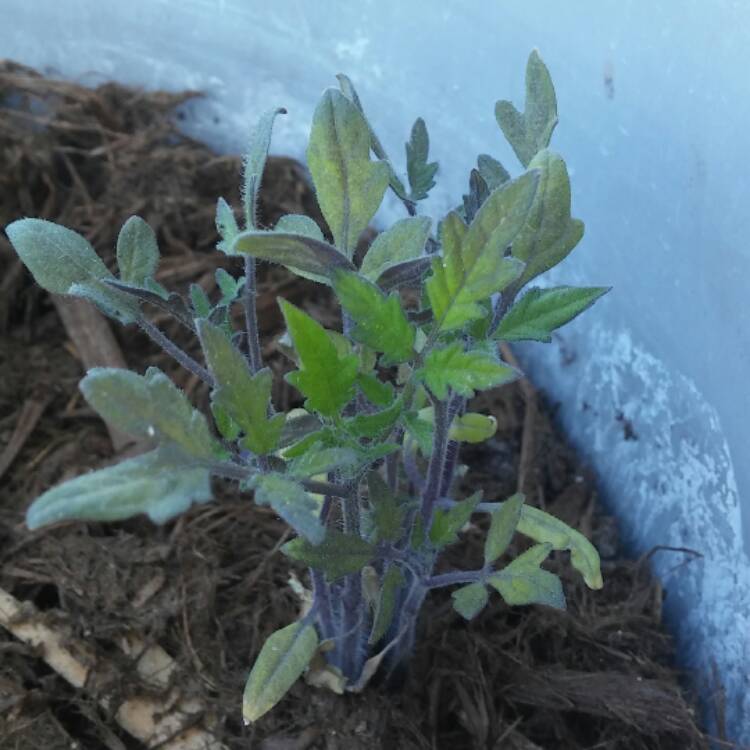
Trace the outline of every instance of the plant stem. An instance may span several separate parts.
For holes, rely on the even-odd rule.
[[[145,318],[138,318],[137,323],[143,332],[147,335],[168,354],[187,370],[193,373],[212,388],[214,384],[211,374],[188,354],[175,344],[153,324]]]
[[[434,411],[434,426],[433,449],[428,468],[426,484],[422,497],[421,510],[424,532],[429,531],[435,504],[440,496],[440,492],[445,467],[450,423],[448,403],[437,399],[433,399]]]
[[[336,484],[329,482],[313,480],[300,480],[300,483],[305,489],[314,494],[319,494],[342,498],[350,498],[352,494],[352,488],[349,486]],[[256,473],[251,468],[231,463],[217,463],[210,466],[210,469],[213,474],[229,479],[241,481],[251,478]]]
[[[453,571],[424,579],[424,586],[429,589],[437,588],[466,583],[472,583],[480,580],[488,574],[488,570],[484,569],[470,571]]]
[[[244,259],[245,283],[243,295],[243,302],[245,315],[248,356],[251,372],[254,374],[262,368],[262,359],[256,305],[257,291],[255,258],[247,254]]]
[[[510,288],[501,293],[494,307],[492,319],[487,334],[487,338],[491,338],[497,329],[502,319],[512,304],[518,291],[517,289]]]

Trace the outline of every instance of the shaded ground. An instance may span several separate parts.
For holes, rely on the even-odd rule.
[[[94,691],[75,690],[47,666],[36,651],[0,629],[0,747],[5,748],[141,748],[112,718],[120,701],[148,691],[116,644],[127,634],[164,648],[177,662],[174,682],[206,706],[205,720],[227,747],[278,750],[384,748],[511,748],[691,749],[708,747],[671,665],[672,641],[661,625],[662,592],[644,562],[621,559],[614,522],[598,507],[594,479],[557,431],[544,401],[526,381],[486,395],[473,406],[495,414],[500,427],[494,439],[463,454],[470,467],[465,489],[482,487],[488,499],[505,497],[521,486],[529,498],[592,537],[602,554],[605,589],[591,593],[571,574],[564,555],[557,558],[570,608],[563,613],[540,607],[508,608],[497,597],[477,620],[467,625],[451,608],[448,590],[429,598],[412,673],[402,693],[388,694],[373,688],[358,696],[339,697],[298,683],[278,708],[251,728],[240,725],[240,695],[250,665],[266,635],[294,618],[299,603],[287,584],[290,562],[275,551],[288,533],[273,513],[217,484],[219,501],[197,509],[161,528],[140,519],[118,524],[72,524],[30,534],[21,521],[29,501],[49,486],[113,458],[112,444],[106,429],[77,394],[81,359],[48,296],[30,282],[4,236],[0,238],[0,587],[42,611],[44,621],[89,644],[96,660],[117,666]],[[170,117],[188,95],[146,94],[109,84],[94,91],[44,79],[12,63],[0,64],[0,225],[24,215],[50,218],[82,231],[111,263],[116,235],[124,219],[137,212],[157,229],[163,258],[158,280],[181,291],[194,281],[212,293],[214,269],[233,262],[215,251],[214,204],[220,194],[238,205],[239,159],[219,156],[176,132]],[[276,369],[285,367],[272,345],[282,323],[274,300],[280,293],[334,324],[337,316],[325,289],[266,266],[259,281],[259,306],[267,357]],[[282,213],[307,213],[321,220],[302,168],[291,160],[271,158],[264,186],[261,218],[271,226]],[[130,328],[113,331],[129,365],[140,371],[153,362],[173,376],[199,406],[206,406],[206,391]],[[449,557],[464,568],[481,555],[482,530],[470,529]],[[196,347],[157,315],[154,319],[193,353]],[[294,402],[294,394],[281,386],[273,396],[281,408]],[[109,711],[96,700],[109,695]]]

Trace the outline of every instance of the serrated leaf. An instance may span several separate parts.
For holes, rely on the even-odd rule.
[[[434,177],[438,169],[438,162],[428,163],[429,149],[429,137],[425,123],[422,118],[418,118],[412,128],[409,140],[406,144],[407,173],[410,186],[410,198],[415,201],[427,198],[429,191],[435,184]]]
[[[368,492],[369,502],[372,509],[372,519],[376,532],[377,541],[397,541],[404,531],[402,526],[406,512],[405,507],[396,498],[378,472],[373,471],[368,474]]]
[[[308,413],[302,409],[294,409],[287,413],[283,431],[279,444],[280,447],[285,448],[314,433],[322,427],[320,420],[315,415]]]
[[[496,118],[504,134],[523,166],[527,167],[537,153],[548,146],[554,129],[558,121],[556,96],[550,75],[538,52],[534,49],[529,57],[526,70],[526,86],[525,109],[521,114],[510,101],[497,101],[495,109]]]
[[[278,445],[285,420],[283,413],[268,417],[272,386],[272,375],[269,369],[264,369],[253,375],[246,358],[231,342],[222,329],[206,320],[199,320],[196,325],[207,364],[214,377],[215,385],[212,395],[212,401],[222,407],[244,432],[243,446],[259,456],[274,451]]]
[[[409,217],[398,221],[391,227],[377,236],[368,250],[362,262],[360,273],[372,282],[377,282],[380,276],[388,269],[404,262],[416,259],[424,254],[425,244],[430,233],[431,220],[426,217]]]
[[[220,403],[213,400],[210,407],[218,430],[223,437],[231,442],[237,439],[241,433],[241,429],[239,425],[229,414],[227,410],[222,407]]]
[[[359,373],[357,377],[357,384],[368,399],[374,404],[380,406],[388,406],[393,403],[394,397],[394,389],[391,383],[380,381],[375,374],[369,373]]]
[[[234,302],[244,285],[244,278],[237,279],[222,268],[218,268],[215,272],[215,279],[222,296],[219,304],[224,305],[228,305]]]
[[[484,556],[485,565],[489,565],[499,558],[507,549],[516,531],[521,516],[522,508],[525,499],[523,494],[517,493],[504,502],[499,509],[492,513],[490,527],[485,541]]]
[[[432,260],[432,275],[426,282],[427,293],[439,329],[446,331],[462,327],[465,323],[483,316],[485,310],[479,303],[505,288],[519,277],[523,271],[523,266],[516,258],[504,257],[506,250],[513,242],[525,224],[537,190],[538,172],[527,173],[496,190],[485,201],[468,228],[456,212],[450,212],[441,225],[443,253]]]
[[[368,641],[370,645],[376,644],[386,633],[392,622],[396,604],[396,597],[399,589],[405,585],[405,579],[403,574],[397,566],[392,564],[388,568],[383,577],[381,588],[373,620],[373,624]]]
[[[432,449],[434,428],[432,422],[420,418],[418,414],[414,412],[410,412],[403,415],[404,422],[407,432],[412,439],[414,439],[423,455],[428,457],[431,453]]]
[[[320,521],[320,504],[317,499],[305,491],[301,484],[285,476],[273,473],[269,473],[254,477],[250,485],[255,493],[255,503],[263,505],[268,505],[296,531],[308,544],[319,545],[324,539],[326,532]]]
[[[294,459],[303,455],[317,443],[322,443],[331,447],[334,441],[334,432],[327,427],[316,431],[307,435],[284,450],[284,458],[288,460]]]
[[[612,287],[573,287],[564,286],[545,289],[533,288],[514,304],[502,319],[494,337],[507,341],[532,340],[550,343],[552,332],[569,322],[592,305],[601,297],[609,291]]]
[[[458,534],[468,522],[482,498],[482,494],[480,490],[467,499],[457,503],[448,509],[438,508],[435,512],[429,532],[429,540],[435,548],[440,549],[458,540]]]
[[[403,400],[399,397],[387,408],[381,411],[370,414],[360,414],[354,417],[345,420],[344,424],[347,431],[356,438],[372,438],[377,437],[390,430],[395,426],[403,410]]]
[[[190,285],[189,291],[192,306],[196,318],[208,318],[211,314],[213,308],[208,297],[203,289],[200,285],[194,283]]]
[[[544,604],[559,609],[565,609],[565,599],[560,579],[549,571],[543,570],[539,566],[552,550],[552,544],[541,544],[532,547],[515,559],[501,571],[488,576],[487,582],[495,588],[509,605]]]
[[[58,294],[68,294],[87,298],[94,302],[107,314],[125,323],[131,323],[139,317],[139,306],[135,300],[111,288],[104,282],[115,278],[101,260],[89,242],[76,232],[51,222],[39,219],[21,219],[6,226],[6,232],[15,250],[38,284],[47,291]]]
[[[133,436],[147,438],[164,438],[178,445],[187,453],[195,458],[210,460],[222,455],[224,451],[211,434],[205,416],[193,408],[185,394],[163,373],[156,368],[150,367],[143,376],[127,370],[115,368],[92,368],[78,385],[87,402],[110,424]]]
[[[232,209],[224,198],[220,197],[217,201],[215,217],[215,222],[216,228],[221,240],[217,245],[217,249],[227,254],[231,254],[231,247],[234,240],[240,230]]]
[[[561,157],[548,150],[543,150],[536,155],[528,167],[540,173],[539,186],[529,213],[528,220],[519,233],[512,246],[512,255],[527,264],[516,285],[518,289],[537,276],[561,262],[579,242],[583,235],[584,227],[581,221],[571,218],[571,195],[569,179],[565,163]]]
[[[314,114],[307,154],[308,165],[313,179],[320,208],[332,232],[336,245],[348,258],[352,257],[358,240],[379,207],[389,182],[390,172],[387,163],[370,161],[370,129],[356,105],[335,89],[327,89]]]
[[[468,222],[473,221],[481,206],[489,196],[491,191],[481,174],[476,169],[472,169],[470,174],[469,185],[469,193],[463,196],[463,218]]]
[[[571,554],[571,563],[575,569],[579,571],[588,587],[597,590],[603,587],[599,555],[595,547],[587,540],[585,536],[553,516],[539,509],[524,504],[518,526],[518,531],[536,541],[549,544],[552,550],[569,550]]]
[[[300,234],[286,234],[274,231],[247,231],[241,233],[236,237],[232,246],[232,252],[251,255],[256,258],[283,265],[299,275],[319,281],[323,278],[329,279],[332,273],[338,269],[353,271],[355,267],[342,253],[328,243]]]
[[[471,620],[479,614],[484,608],[488,601],[488,593],[485,584],[479,582],[475,582],[455,590],[451,595],[454,609],[467,620]]]
[[[425,357],[423,367],[418,371],[421,378],[438,399],[447,399],[449,388],[460,395],[470,398],[474,395],[474,390],[483,390],[511,382],[519,377],[518,371],[481,351],[464,351],[460,343],[456,342],[442,349],[434,349]]]
[[[354,339],[379,352],[383,352],[391,363],[398,363],[410,360],[414,354],[415,329],[408,321],[402,308],[398,294],[394,293],[387,296],[374,284],[356,273],[337,272],[333,279],[333,286],[341,305],[355,323],[350,335]]]
[[[265,642],[248,677],[243,696],[243,718],[246,723],[254,722],[266,713],[278,703],[302,674],[309,664],[318,649],[319,641],[315,626],[301,622],[296,622],[273,633]]]
[[[328,581],[334,581],[347,575],[357,573],[374,558],[376,550],[375,546],[358,536],[345,534],[334,529],[328,529],[322,542],[315,545],[302,537],[298,537],[283,545],[282,550],[288,557],[324,572]]]
[[[118,235],[116,250],[117,261],[121,280],[126,283],[138,286],[143,286],[148,278],[154,276],[159,260],[159,251],[156,236],[152,228],[141,218],[137,216],[132,216],[125,222]]]
[[[34,501],[27,512],[27,526],[33,529],[63,520],[115,521],[125,519],[143,513],[156,523],[163,523],[188,509],[192,503],[202,503],[211,500],[210,478],[208,468],[200,467],[172,446],[163,446],[155,450],[105,468],[82,475],[50,489]]]
[[[337,447],[312,447],[299,457],[293,460],[289,466],[288,471],[289,475],[296,478],[306,478],[326,473],[333,470],[352,466],[357,463],[357,453],[352,449]]]
[[[282,108],[274,108],[264,113],[260,118],[250,134],[249,145],[243,161],[243,202],[246,224],[248,229],[256,226],[256,216],[258,196],[270,144],[274,120],[278,114],[286,114],[286,110]]]
[[[477,160],[478,170],[490,190],[493,191],[510,180],[510,175],[500,162],[487,154],[480,154]]]
[[[354,384],[357,377],[358,361],[355,355],[340,356],[335,345],[324,328],[309,316],[290,303],[280,299],[280,305],[291,337],[299,357],[300,369],[287,375],[287,380],[307,397],[306,408],[313,409],[326,417],[336,415],[354,395]]]

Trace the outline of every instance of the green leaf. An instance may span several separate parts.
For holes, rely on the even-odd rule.
[[[240,231],[233,211],[224,198],[220,197],[217,202],[215,220],[216,228],[221,240],[217,245],[217,249],[227,254],[232,254],[231,246],[234,240]]]
[[[503,503],[499,509],[492,513],[490,527],[485,541],[484,554],[485,565],[489,565],[499,558],[507,549],[516,531],[521,516],[522,508],[525,499],[523,494],[517,493]]]
[[[484,180],[491,192],[507,182],[511,179],[510,175],[500,162],[487,154],[482,154],[478,156],[477,161],[479,173]]]
[[[215,272],[215,279],[222,296],[219,304],[228,305],[235,301],[242,290],[244,285],[244,277],[237,279],[222,268],[218,268]]]
[[[571,554],[571,565],[581,573],[587,586],[593,589],[601,589],[603,585],[599,555],[596,549],[586,538],[583,534],[571,528],[555,517],[539,509],[524,504],[518,526],[518,531],[536,541],[549,544],[554,550],[569,550]]]
[[[288,469],[289,475],[298,478],[307,478],[317,475],[321,475],[338,468],[354,466],[358,459],[356,452],[348,448],[332,447],[313,447],[302,455],[291,462]]]
[[[471,443],[478,443],[487,440],[493,436],[497,429],[497,422],[494,417],[477,413],[470,412],[455,417],[449,431],[449,438],[455,441]]]
[[[430,233],[431,220],[426,217],[409,217],[398,221],[391,227],[377,236],[368,250],[362,262],[360,273],[371,281],[376,282],[385,271],[404,262],[416,259],[424,254],[425,244]]]
[[[435,512],[429,534],[430,541],[435,548],[440,549],[458,540],[458,534],[468,522],[482,498],[482,494],[479,490],[467,499],[456,504],[446,510],[438,508]]]
[[[326,532],[319,519],[320,511],[320,503],[297,482],[279,474],[270,473],[253,477],[249,486],[255,491],[255,503],[262,505],[269,505],[310,545],[319,545],[324,539]]]
[[[376,550],[375,546],[358,536],[345,534],[334,529],[328,529],[322,542],[316,545],[312,544],[306,539],[302,537],[298,537],[283,545],[282,550],[288,557],[324,572],[328,581],[334,581],[347,575],[357,573],[374,558]]]
[[[266,713],[280,701],[308,666],[318,648],[319,641],[315,626],[299,621],[275,632],[265,641],[248,678],[243,695],[243,718],[246,723],[254,722]]]
[[[397,541],[403,533],[402,525],[406,514],[406,508],[396,498],[378,472],[373,471],[368,474],[368,492],[369,502],[372,509],[372,518],[375,529],[377,541]]]
[[[163,523],[188,509],[192,503],[202,503],[211,500],[209,469],[196,466],[189,458],[172,446],[163,446],[155,450],[105,468],[82,475],[50,489],[34,501],[27,512],[27,526],[33,529],[63,520],[115,521],[125,519],[143,513],[156,523]]]
[[[501,291],[521,275],[524,267],[517,259],[503,256],[525,224],[537,189],[538,177],[537,172],[528,172],[493,192],[482,205],[470,226],[466,226],[456,212],[450,212],[440,227],[444,254],[432,260],[432,275],[426,282],[427,293],[439,330],[447,331],[462,327],[465,323],[484,316],[484,308],[478,303]]]
[[[475,582],[455,590],[451,595],[454,609],[467,620],[471,620],[483,610],[488,601],[488,593],[485,584],[480,582]]]
[[[429,190],[435,185],[434,177],[438,169],[438,162],[428,163],[429,147],[429,137],[425,123],[422,118],[418,118],[412,128],[409,140],[406,145],[407,173],[411,191],[410,198],[415,201],[427,198]]]
[[[278,445],[285,420],[283,413],[268,417],[272,386],[272,375],[269,369],[264,369],[253,375],[246,358],[232,343],[222,329],[201,318],[196,324],[206,361],[215,379],[215,387],[212,393],[212,401],[224,409],[246,434],[242,445],[257,455],[264,455],[275,450]]]
[[[335,345],[324,328],[309,316],[290,303],[280,299],[280,305],[285,318],[287,327],[300,360],[300,369],[287,375],[287,380],[307,397],[306,408],[314,410],[325,416],[332,416],[338,413],[353,397],[358,364],[356,355],[339,355]]]
[[[367,642],[371,645],[376,644],[386,633],[392,622],[396,604],[396,596],[400,588],[404,586],[406,582],[403,573],[396,565],[391,564],[383,576],[382,584],[376,608],[371,632]]]
[[[87,240],[77,233],[62,226],[40,219],[21,219],[6,226],[6,232],[15,250],[38,284],[50,293],[67,294],[87,298],[94,302],[107,314],[125,323],[134,322],[140,315],[139,304],[130,297],[110,287],[104,282],[115,279]]]
[[[481,206],[489,196],[490,192],[487,184],[484,179],[476,169],[472,169],[470,174],[469,185],[469,193],[463,196],[463,218],[469,222],[473,221]]]
[[[403,410],[403,401],[399,396],[387,409],[371,414],[361,414],[345,420],[344,424],[348,432],[354,436],[360,438],[372,438],[380,436],[385,432],[390,431],[396,424]]]
[[[351,332],[351,337],[379,352],[383,352],[391,363],[407,362],[414,355],[415,329],[408,321],[401,305],[399,296],[396,292],[387,296],[374,284],[356,273],[338,272],[334,277],[333,286],[343,308],[351,317],[355,324]]]
[[[434,429],[432,421],[427,421],[414,412],[409,412],[404,415],[404,424],[409,435],[417,444],[420,450],[424,456],[429,456],[432,451],[433,437]]]
[[[544,604],[559,609],[565,609],[565,600],[560,579],[549,571],[543,570],[539,566],[553,548],[550,544],[540,544],[529,549],[514,560],[501,571],[493,574],[487,578],[487,582],[495,588],[509,605]]]
[[[222,436],[229,441],[233,441],[237,439],[242,431],[239,425],[219,403],[214,400],[211,404],[211,409],[217,428]]]
[[[338,269],[353,271],[355,267],[343,254],[327,243],[302,234],[286,234],[274,231],[247,231],[239,234],[235,239],[232,246],[232,253],[248,254],[259,259],[281,264],[298,274],[319,281],[324,278],[329,279],[332,273]]]
[[[355,104],[335,89],[327,89],[314,114],[307,154],[307,159],[321,210],[332,232],[336,245],[348,258],[352,257],[358,240],[379,207],[389,182],[390,172],[388,165],[382,162],[372,162],[369,157],[371,137],[367,123]]]
[[[217,458],[223,454],[223,450],[211,434],[205,416],[193,408],[185,394],[161,371],[154,367],[147,369],[145,377],[124,369],[110,368],[92,368],[86,375],[79,386],[87,402],[110,424],[134,436],[146,438],[165,438],[180,446],[184,451],[195,458],[209,460]]]
[[[502,319],[494,337],[507,341],[532,340],[550,343],[552,332],[569,322],[592,305],[601,297],[609,291],[612,287],[573,287],[563,286],[545,289],[535,288],[531,289],[518,301],[510,309]]]
[[[393,403],[394,397],[394,389],[391,383],[380,381],[375,374],[369,373],[359,373],[357,377],[357,384],[368,399],[374,404],[380,406],[388,406]]]
[[[289,214],[281,217],[274,227],[274,231],[283,234],[291,234],[300,235],[321,242],[326,242],[323,233],[318,225],[313,219],[308,216],[297,214]]]
[[[425,358],[423,366],[419,371],[420,376],[436,397],[442,400],[447,398],[449,388],[461,395],[469,398],[474,395],[474,389],[483,390],[511,382],[519,377],[518,371],[511,367],[498,361],[486,353],[479,351],[465,352],[458,341],[447,347],[430,351]]]
[[[159,261],[159,251],[156,236],[153,230],[144,220],[137,216],[131,216],[124,224],[118,235],[116,253],[118,266],[121,280],[132,285],[143,286],[149,278],[153,277]]]
[[[561,262],[579,242],[583,235],[584,227],[581,221],[571,218],[571,196],[569,179],[565,163],[561,157],[546,149],[536,155],[529,166],[540,173],[539,186],[526,223],[522,228],[512,246],[512,256],[527,264],[517,284],[517,288]]]
[[[251,132],[248,150],[244,157],[243,168],[243,201],[246,225],[248,229],[256,226],[256,216],[258,196],[271,139],[273,124],[277,115],[286,114],[286,110],[282,108],[277,108],[266,111],[261,117]]]
[[[191,284],[189,289],[192,307],[196,318],[207,318],[210,316],[212,309],[211,303],[207,295],[201,286],[195,283]]]
[[[548,146],[554,129],[558,121],[556,96],[549,72],[539,55],[538,51],[534,50],[529,57],[526,70],[526,88],[525,111],[521,114],[510,101],[497,101],[495,109],[496,118],[504,134],[523,166],[527,167],[537,153]]]

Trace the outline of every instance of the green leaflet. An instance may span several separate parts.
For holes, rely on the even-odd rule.
[[[217,245],[217,249],[227,254],[232,254],[231,248],[234,240],[240,231],[233,211],[224,198],[220,197],[217,201],[215,220],[216,229],[221,239]]]
[[[313,545],[319,545],[323,540],[326,532],[319,519],[320,511],[320,504],[317,499],[305,491],[299,483],[279,474],[268,473],[254,477],[248,485],[255,491],[255,503],[263,505],[270,505],[298,534],[303,535],[299,539],[305,538],[306,543]]]
[[[435,548],[439,549],[456,541],[458,533],[468,522],[482,498],[482,494],[480,490],[467,499],[456,504],[446,510],[438,508],[435,512],[429,534],[430,541]]]
[[[462,396],[473,397],[475,389],[482,390],[510,382],[520,377],[518,371],[511,367],[498,361],[486,353],[479,351],[464,352],[460,343],[456,342],[444,348],[432,350],[425,358],[422,368],[418,371],[419,375],[436,397],[442,400],[447,399],[449,388]]]
[[[495,109],[496,118],[504,134],[523,166],[527,167],[537,153],[548,146],[554,129],[558,121],[556,96],[549,72],[535,49],[529,57],[526,72],[526,89],[525,110],[522,114],[508,101],[497,101]]]
[[[578,315],[590,307],[601,297],[609,291],[612,287],[573,287],[564,286],[545,289],[532,288],[518,301],[510,309],[502,319],[494,337],[507,341],[532,340],[550,343],[552,332],[571,321]]]
[[[517,493],[503,503],[499,509],[492,513],[490,527],[485,541],[484,554],[485,565],[489,565],[498,559],[507,549],[517,528],[521,516],[524,499],[524,494]]]
[[[272,385],[272,373],[266,368],[253,375],[244,355],[235,348],[222,329],[203,319],[198,319],[197,328],[206,361],[215,379],[215,387],[212,393],[212,402],[220,406],[244,432],[243,446],[257,455],[263,455],[274,451],[278,445],[286,418],[282,413],[268,417]]]
[[[431,421],[427,421],[419,416],[417,412],[407,412],[403,417],[405,427],[408,434],[416,443],[423,456],[427,457],[431,455],[434,429],[433,427],[434,414]],[[430,410],[432,413],[432,406]]]
[[[479,173],[484,180],[491,192],[510,180],[510,175],[500,162],[487,154],[482,154],[478,156],[477,163]]]
[[[113,368],[94,368],[89,371],[79,386],[87,402],[110,424],[134,436],[146,438],[165,438],[180,446],[184,452],[198,459],[211,460],[222,456],[224,451],[211,434],[205,416],[193,408],[186,396],[163,372],[152,367],[142,376],[128,370]]]
[[[348,258],[352,258],[358,239],[379,207],[389,182],[390,172],[387,163],[370,161],[370,129],[356,105],[335,89],[327,89],[314,114],[307,154],[307,159],[321,210],[332,232],[336,245]]]
[[[342,306],[355,323],[351,333],[352,338],[379,352],[383,352],[391,363],[400,363],[410,360],[414,354],[415,328],[409,323],[401,306],[399,295],[395,292],[387,296],[374,284],[356,273],[337,272],[334,277],[333,286]]]
[[[375,528],[377,541],[397,541],[403,533],[402,525],[406,514],[406,508],[397,500],[384,480],[375,470],[368,474],[368,492],[369,502],[372,509],[372,520]]]
[[[333,529],[328,529],[323,540],[318,544],[314,544],[302,537],[298,537],[288,542],[282,547],[282,551],[292,559],[324,572],[328,581],[334,581],[347,575],[357,573],[372,560],[375,554],[375,546],[358,536],[345,534]]]
[[[490,438],[495,434],[497,427],[497,422],[494,417],[471,412],[455,415],[449,431],[449,438],[455,441],[473,443],[479,443]],[[412,420],[409,426],[410,431],[425,432],[414,436],[426,456],[431,450],[434,420],[434,407],[426,407],[418,411],[417,418]]]
[[[120,279],[124,282],[137,286],[143,286],[149,278],[153,277],[159,261],[159,251],[156,236],[153,230],[144,220],[137,216],[131,216],[125,223],[119,232],[116,249],[117,262],[120,273]]]
[[[237,279],[229,273],[224,268],[218,268],[215,272],[215,279],[221,293],[220,305],[228,305],[232,303],[236,300],[243,290],[245,280],[243,276]]]
[[[435,184],[434,177],[438,169],[438,162],[428,163],[429,147],[429,137],[425,123],[422,118],[417,118],[412,128],[409,140],[406,144],[407,173],[410,186],[410,197],[414,202],[427,198],[429,191]]]
[[[350,401],[354,394],[354,385],[357,375],[358,361],[356,355],[339,355],[335,345],[324,328],[304,312],[284,300],[280,300],[280,305],[285,318],[287,327],[300,360],[300,369],[287,375],[287,380],[307,397],[306,406],[325,416],[332,416],[338,413],[344,405]]]
[[[26,522],[30,530],[63,520],[115,521],[125,519],[143,513],[156,523],[163,523],[188,509],[192,503],[202,503],[211,500],[209,469],[199,466],[173,446],[162,446],[153,451],[105,468],[82,475],[50,489],[34,501],[27,512]]]
[[[471,620],[483,610],[488,601],[488,593],[485,584],[480,582],[475,582],[453,591],[451,595],[454,609],[467,620]]]
[[[6,226],[6,232],[15,250],[38,284],[47,291],[58,294],[67,294],[87,298],[96,303],[102,311],[124,323],[131,323],[140,316],[139,304],[133,299],[104,283],[115,278],[101,260],[89,242],[79,234],[62,226],[40,219],[21,219]]]
[[[367,398],[374,404],[380,406],[388,406],[394,402],[394,389],[391,383],[380,381],[374,373],[359,373],[357,377],[357,384]]]
[[[600,559],[596,548],[588,541],[584,535],[568,526],[560,520],[541,510],[524,504],[518,526],[518,531],[536,541],[549,544],[552,550],[569,550],[571,554],[571,565],[581,573],[587,586],[592,589],[602,589],[603,583],[600,567]]]
[[[333,470],[355,465],[358,461],[357,453],[351,449],[336,447],[312,447],[290,463],[288,470],[289,475],[298,478],[307,478],[317,475],[321,475]]]
[[[399,396],[389,407],[379,412],[371,414],[361,414],[345,420],[345,426],[348,432],[356,437],[373,438],[380,436],[385,432],[393,428],[397,422],[403,410],[403,401]]]
[[[529,172],[497,189],[486,199],[468,228],[456,212],[450,212],[441,225],[443,255],[432,260],[432,274],[426,282],[427,293],[439,330],[445,331],[457,329],[485,314],[484,308],[479,303],[505,288],[519,277],[523,271],[523,264],[515,258],[503,256],[525,224],[537,190],[538,172]]]
[[[213,307],[206,293],[200,285],[193,283],[189,289],[191,304],[196,318],[209,318]]]
[[[583,235],[584,227],[581,221],[571,218],[571,195],[569,179],[565,163],[561,157],[546,149],[535,155],[529,167],[539,172],[539,185],[526,223],[521,229],[512,246],[512,256],[527,264],[515,287],[520,288],[534,278],[560,263],[579,242]]]
[[[308,666],[318,648],[319,641],[315,626],[302,622],[295,622],[273,633],[265,642],[248,677],[243,696],[243,718],[246,723],[254,722],[276,705],[288,691]]]
[[[271,139],[273,124],[277,115],[286,114],[286,110],[282,108],[276,108],[268,111],[263,114],[251,132],[248,149],[243,160],[243,202],[246,225],[248,229],[256,227],[256,215],[258,195]]]
[[[424,254],[425,245],[430,232],[431,220],[426,217],[409,217],[398,221],[391,227],[377,236],[368,250],[362,262],[360,273],[372,282],[376,282],[385,271],[404,262],[416,259]]]
[[[531,548],[519,556],[501,571],[493,574],[487,578],[487,582],[495,588],[509,605],[543,604],[560,609],[565,609],[565,600],[560,579],[549,571],[543,570],[539,566],[553,548],[551,544],[540,544]]]
[[[251,230],[238,234],[231,245],[231,253],[249,254],[258,259],[281,264],[303,277],[319,281],[323,278],[329,278],[335,270],[340,269],[354,271],[355,267],[344,255],[331,245],[308,235],[298,234],[288,234],[276,231],[259,231]]]
[[[327,244],[322,231],[315,221],[308,216],[295,214],[290,214],[281,217],[276,224],[273,231],[282,234],[300,235],[309,238],[318,242]],[[305,271],[299,268],[292,268],[293,271],[304,278],[330,286],[330,279],[324,275]]]
[[[396,565],[391,564],[384,575],[378,599],[370,635],[367,642],[371,645],[376,644],[385,635],[393,620],[398,590],[405,585],[404,575]]]

